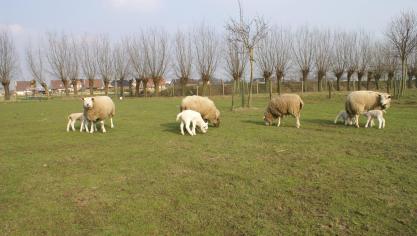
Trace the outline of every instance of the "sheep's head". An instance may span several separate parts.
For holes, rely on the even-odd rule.
[[[208,129],[208,122],[203,122],[200,127],[199,127],[202,133],[206,133]]]
[[[83,107],[87,109],[91,109],[93,106],[94,101],[94,97],[85,97],[87,98],[82,98],[83,102]]]
[[[215,118],[216,117],[212,122],[215,127],[219,127],[220,125],[220,114],[219,110],[216,109],[216,114]]]
[[[379,94],[378,95],[380,104],[383,110],[384,109],[389,108],[391,100],[391,95],[386,93],[381,93]]]
[[[264,116],[263,118],[266,126],[272,125],[274,118],[272,114],[268,112],[266,112],[265,111]]]

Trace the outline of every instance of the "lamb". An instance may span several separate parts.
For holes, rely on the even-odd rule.
[[[373,119],[377,119],[378,121],[378,129],[385,128],[385,120],[382,114],[387,112],[384,110],[371,110],[369,111],[362,113],[363,115],[367,117],[367,121],[365,127],[366,129],[367,127],[368,129],[369,123],[371,128],[373,125]]]
[[[77,120],[80,121],[81,121],[80,132],[82,132],[84,127],[85,127],[88,133],[88,126],[87,124],[83,113],[72,113],[68,116],[67,131],[68,132],[69,132],[71,126],[72,131],[75,131],[75,129],[74,125]]]
[[[346,111],[340,111],[336,117],[334,121],[335,125],[337,122],[337,121],[341,119],[343,121],[344,125],[351,125],[353,124],[352,119]]]
[[[196,126],[199,127],[202,133],[206,133],[208,129],[208,123],[204,122],[204,121],[200,113],[197,112],[192,110],[184,110],[177,115],[176,120],[177,121],[181,120],[180,128],[181,130],[181,134],[184,135],[184,124],[188,133],[192,136],[196,135],[196,131],[195,130]],[[192,124],[192,129],[190,129],[190,124]]]
[[[268,105],[264,114],[265,125],[272,125],[274,119],[278,119],[277,127],[281,126],[280,125],[281,117],[288,115],[290,115],[296,118],[296,127],[299,128],[300,126],[300,113],[304,105],[302,100],[299,95],[295,94],[283,94],[272,98]]]
[[[366,111],[373,110],[384,110],[389,108],[391,100],[391,95],[385,93],[370,91],[355,91],[348,94],[345,104],[345,109],[352,118],[353,116],[353,122],[357,128],[359,125],[359,115]]]
[[[84,115],[91,124],[90,133],[93,133],[94,131],[95,122],[100,122],[102,132],[105,133],[106,131],[104,124],[104,120],[110,118],[111,128],[114,128],[113,121],[112,119],[115,114],[115,105],[111,98],[107,96],[96,96],[94,97],[88,97],[82,98],[83,102],[84,111]]]
[[[180,106],[180,111],[188,110],[192,110],[196,111],[200,113],[204,120],[207,120],[215,126],[215,127],[219,127],[220,123],[220,112],[216,107],[213,101],[208,98],[209,97],[203,97],[194,95],[192,96],[188,96],[183,99]]]

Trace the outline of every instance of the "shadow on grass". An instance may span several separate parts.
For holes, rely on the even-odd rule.
[[[301,119],[301,124],[304,120],[304,122],[316,124],[323,125],[325,125],[336,126],[340,124],[334,124],[334,120],[328,119]]]
[[[264,121],[260,120],[244,120],[243,122],[245,123],[258,125],[262,126],[266,126],[265,125]]]
[[[164,131],[166,131],[177,134],[180,133],[179,123],[177,122],[170,122],[168,123],[164,123],[160,125],[163,127],[164,127]]]

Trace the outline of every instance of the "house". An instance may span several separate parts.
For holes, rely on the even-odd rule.
[[[100,79],[94,79],[93,82],[93,90],[103,90],[104,88],[104,84],[102,80]],[[81,79],[80,82],[82,90],[83,89],[89,90],[90,89],[89,80],[85,79]]]
[[[51,80],[50,83],[50,89],[54,92],[61,92],[59,93],[65,92],[65,88],[61,80]]]
[[[33,81],[15,81],[15,94],[18,96],[23,96],[34,95],[34,94],[36,90],[36,82],[32,80]]]

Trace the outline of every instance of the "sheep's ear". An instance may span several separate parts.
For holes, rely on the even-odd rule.
[[[83,97],[81,99],[83,102],[85,98]]]
[[[94,101],[94,97],[92,97],[91,100]]]

